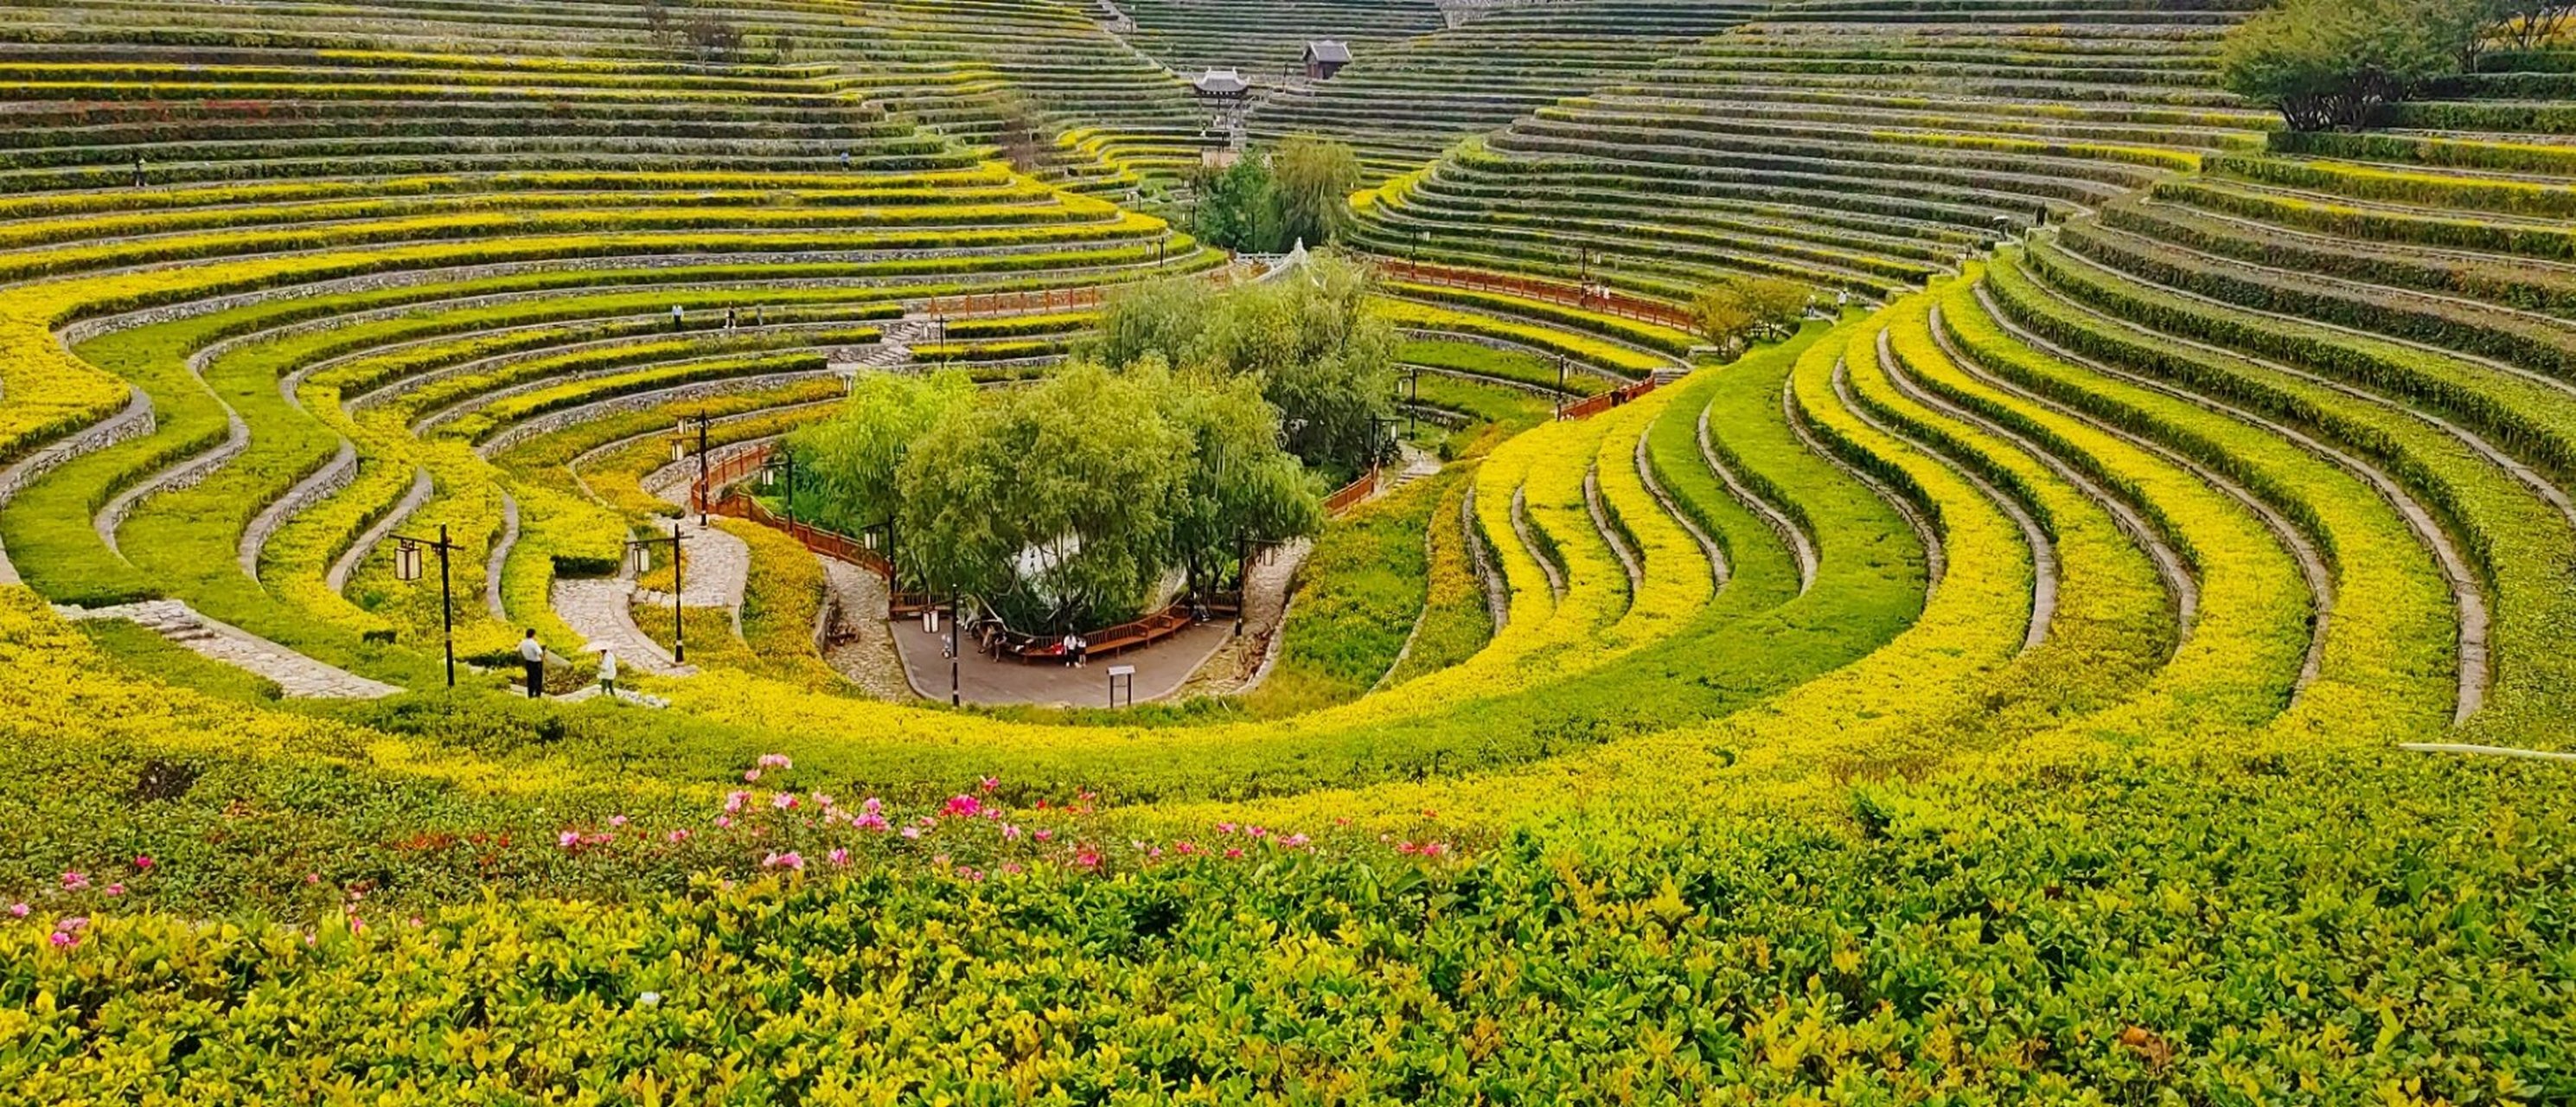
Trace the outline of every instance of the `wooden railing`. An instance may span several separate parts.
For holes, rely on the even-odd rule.
[[[1102,287],[1056,288],[1011,292],[977,293],[927,299],[919,310],[921,314],[957,318],[978,316],[1057,313],[1098,309],[1105,301],[1107,293]]]
[[[1373,467],[1356,479],[1328,495],[1322,504],[1327,515],[1338,515],[1364,501],[1376,492],[1382,473],[1382,467]]]
[[[1501,293],[1674,328],[1689,333],[1696,333],[1699,325],[1689,312],[1673,305],[1624,293],[1596,284],[1588,287],[1583,284],[1509,275],[1482,270],[1434,265],[1394,259],[1380,259],[1378,263],[1384,273],[1395,280]]]
[[[1626,403],[1654,390],[1659,382],[1651,377],[1642,381],[1588,397],[1565,406],[1558,413],[1558,419],[1577,419],[1584,418]]]

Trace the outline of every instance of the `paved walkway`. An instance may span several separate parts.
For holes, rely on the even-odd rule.
[[[700,526],[694,513],[681,522],[684,558],[681,605],[736,610],[742,605],[750,562],[749,546],[743,539],[712,525]],[[668,592],[638,588],[633,595],[636,603],[667,607],[671,600]],[[656,547],[655,565],[666,563],[668,546]],[[666,528],[656,527],[657,531],[668,533]]]
[[[1231,621],[1216,621],[1189,628],[1151,647],[1112,657],[1093,658],[1085,667],[991,659],[977,652],[972,637],[962,638],[965,653],[958,671],[962,702],[991,705],[1012,704],[1108,707],[1108,669],[1115,664],[1135,666],[1134,699],[1140,703],[1172,695],[1211,656],[1233,639]],[[918,618],[887,623],[913,688],[924,697],[942,702],[949,699],[951,666],[944,654],[947,626],[937,635],[925,634]]]
[[[235,666],[276,683],[287,697],[369,699],[396,695],[402,688],[359,676],[197,612],[183,601],[164,599],[98,608],[57,607],[62,616],[74,620],[127,619],[207,658]]]
[[[549,602],[560,618],[585,640],[585,650],[614,649],[622,667],[655,675],[670,676],[694,675],[695,666],[674,665],[668,652],[636,626],[631,609],[633,582],[624,579],[562,578],[555,580]]]
[[[885,581],[874,572],[836,559],[817,556],[836,604],[834,631],[823,657],[836,671],[874,697],[891,701],[912,699],[915,693],[906,677],[903,659],[896,651],[891,624],[887,621],[888,599]]]
[[[1300,539],[1255,559],[1252,571],[1252,587],[1244,635],[1230,638],[1197,670],[1180,690],[1186,695],[1237,695],[1254,689],[1267,675],[1269,663],[1275,658],[1277,633],[1287,611],[1293,579],[1312,549],[1311,541]]]

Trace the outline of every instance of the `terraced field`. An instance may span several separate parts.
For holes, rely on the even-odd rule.
[[[1355,0],[1269,12],[1205,3],[608,4],[77,3],[0,7],[0,579],[0,1076],[17,1102],[494,1098],[610,1102],[2561,1102],[2576,1097],[2576,800],[2567,728],[2576,558],[2576,127],[2564,53],[2497,54],[2367,134],[2292,134],[2218,85],[2214,51],[2242,6],[2093,0],[1819,0],[1763,6],[1606,0],[1472,10]],[[1314,131],[1353,141],[1373,173],[1340,249],[1386,261],[1371,307],[1392,326],[1418,478],[1359,504],[1318,536],[1271,642],[1227,646],[1185,698],[1117,710],[955,709],[913,698],[887,642],[900,605],[863,553],[760,520],[756,458],[783,434],[839,410],[857,375],[951,364],[994,388],[1048,372],[1120,288],[1147,280],[1301,280],[1297,260],[1229,259],[1122,201],[1194,164],[1200,112],[1162,64],[1276,66],[1324,34],[1354,41],[1352,68],[1250,110],[1257,137]],[[1677,320],[1712,280],[1788,276],[1818,293],[1804,325],[1725,361]],[[438,534],[456,601],[395,568],[399,537]],[[555,657],[543,699],[510,683],[526,629]],[[995,156],[1034,111],[1053,152],[1018,169]],[[588,691],[601,645],[622,658],[622,699]]]

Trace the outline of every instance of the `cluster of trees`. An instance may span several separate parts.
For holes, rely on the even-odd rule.
[[[1310,467],[1337,481],[1354,475],[1381,458],[1385,443],[1371,422],[1393,417],[1398,339],[1391,325],[1367,307],[1373,281],[1366,268],[1335,253],[1318,253],[1294,271],[1273,280],[1228,290],[1189,278],[1140,285],[1113,297],[1082,354],[1106,365],[1127,365],[1155,359],[1189,372],[1254,381],[1262,398],[1280,414],[1284,446]]]
[[[1785,338],[1796,331],[1812,305],[1814,295],[1808,286],[1788,279],[1772,277],[1740,277],[1724,280],[1701,291],[1694,299],[1690,308],[1706,340],[1731,352],[1745,344],[1769,338]]]
[[[2221,56],[2222,77],[2231,90],[2279,110],[2293,129],[2359,128],[2384,123],[2389,109],[2438,79],[2474,69],[2480,52],[2491,39],[2527,47],[2547,41],[2576,8],[2576,0],[2286,0],[2280,5],[2237,26],[2227,37]]]
[[[1177,575],[1191,589],[1220,584],[1234,570],[1241,541],[1270,542],[1313,533],[1321,524],[1321,491],[1366,464],[1384,443],[1371,419],[1391,416],[1396,338],[1389,324],[1366,309],[1369,274],[1356,263],[1327,253],[1270,282],[1225,291],[1190,278],[1139,286],[1114,300],[1073,361],[1032,386],[982,389],[958,373],[864,375],[841,415],[791,434],[798,517],[850,534],[893,523],[895,560],[906,583],[971,595],[1017,629],[1050,634],[1117,622],[1143,611]]]
[[[1313,533],[1321,524],[1319,482],[1277,444],[1277,415],[1260,397],[1255,381],[1174,372],[1157,360],[1117,369],[1080,361],[1026,388],[979,389],[958,373],[868,376],[842,416],[792,434],[788,447],[798,460],[797,511],[823,525],[855,533],[891,521],[898,574],[914,586],[962,592],[1024,631],[1051,635],[1121,621],[1146,609],[1178,569],[1193,591],[1232,571],[1241,540],[1268,542]]]
[[[1355,151],[1344,143],[1303,136],[1287,139],[1271,151],[1252,150],[1225,169],[1202,169],[1193,179],[1192,233],[1201,240],[1223,248],[1256,253],[1284,252],[1300,241],[1313,248],[1334,240],[1349,220],[1349,195],[1357,188],[1362,174]]]

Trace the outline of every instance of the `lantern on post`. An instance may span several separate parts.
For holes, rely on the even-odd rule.
[[[446,684],[451,689],[455,684],[455,659],[453,643],[453,593],[448,554],[459,548],[449,540],[447,525],[441,523],[436,540],[404,535],[394,535],[397,545],[394,551],[394,569],[397,580],[416,583],[423,575],[423,548],[435,550],[438,554],[442,595],[442,621]]]

